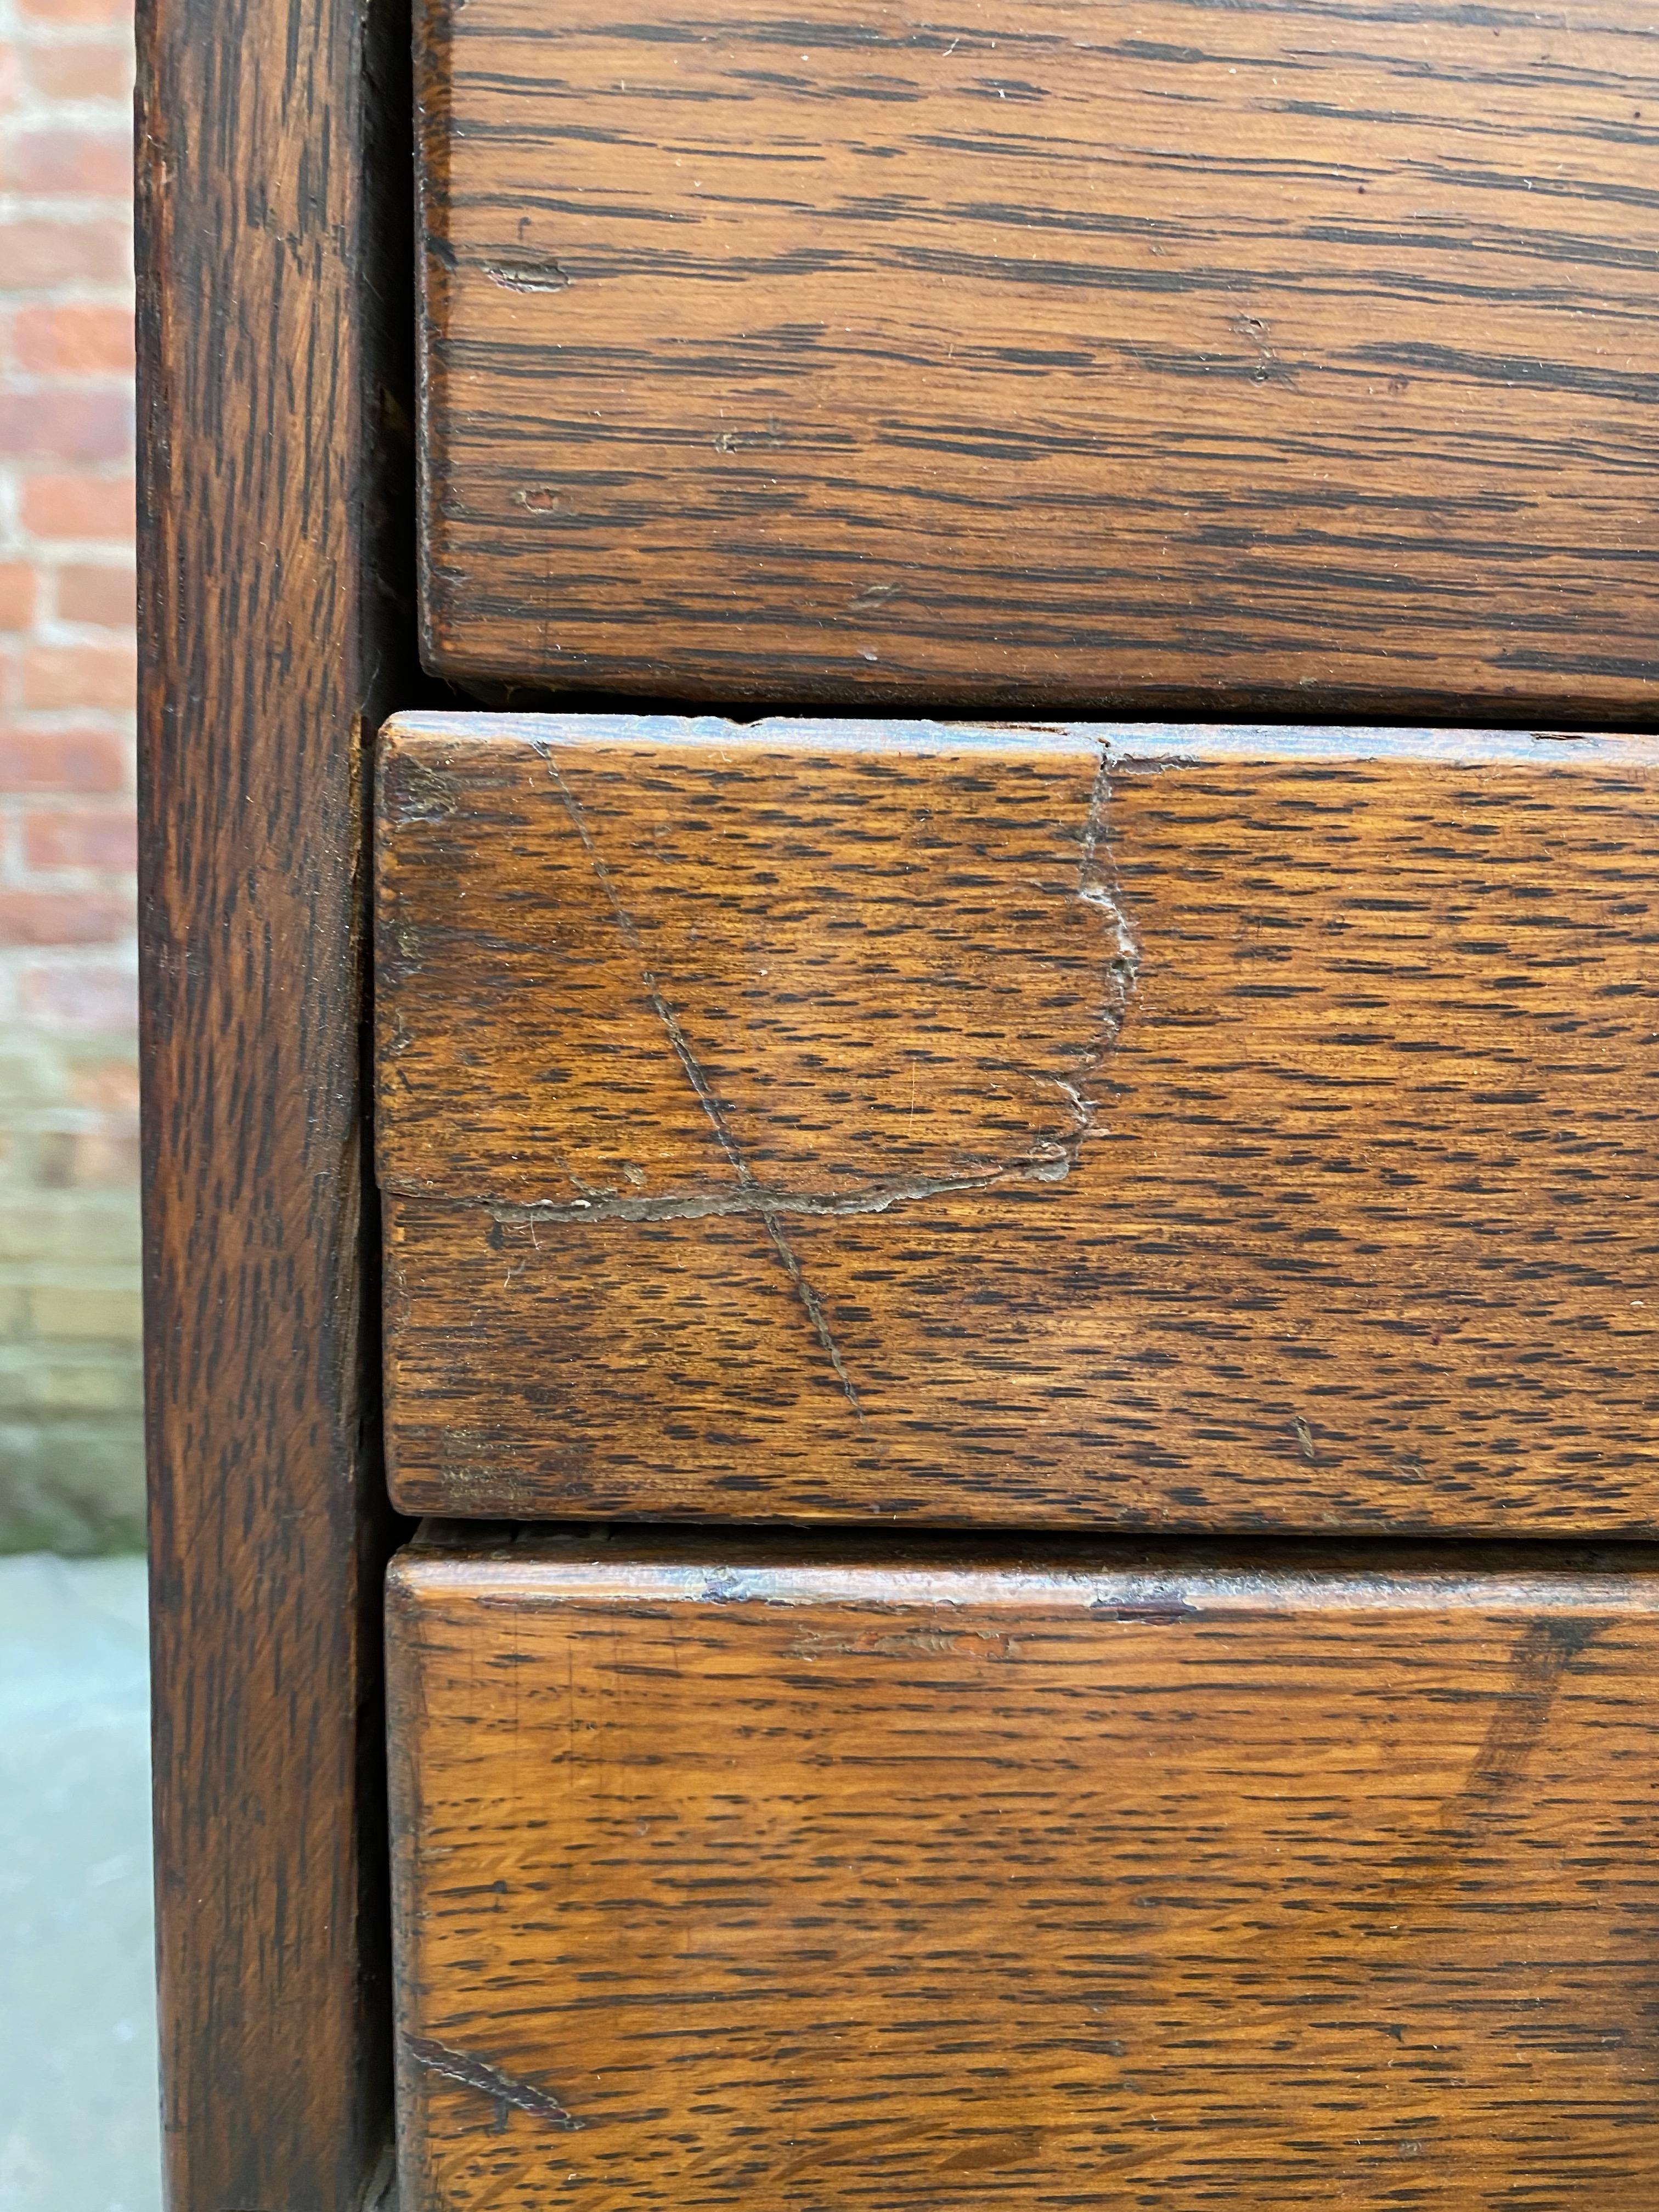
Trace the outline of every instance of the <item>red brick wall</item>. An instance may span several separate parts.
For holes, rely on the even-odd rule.
[[[134,1018],[131,0],[0,0],[0,1548],[48,1543],[78,1550],[137,1539],[139,1492]]]

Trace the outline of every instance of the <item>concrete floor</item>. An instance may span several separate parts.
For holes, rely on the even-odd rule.
[[[0,2205],[5,2212],[158,2212],[161,2202],[152,1959],[144,1568],[140,1559],[66,1560],[39,1555],[0,1559]]]

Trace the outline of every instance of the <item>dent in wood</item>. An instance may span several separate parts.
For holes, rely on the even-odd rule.
[[[501,257],[478,264],[483,275],[508,290],[526,293],[557,292],[568,289],[572,279],[552,256]]]

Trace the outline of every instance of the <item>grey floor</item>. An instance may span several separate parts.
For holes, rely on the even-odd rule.
[[[6,2212],[157,2212],[160,2203],[149,1826],[144,1569],[139,1559],[67,1561],[44,1556],[0,1558],[0,2206]]]

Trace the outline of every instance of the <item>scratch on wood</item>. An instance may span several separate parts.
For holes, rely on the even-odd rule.
[[[788,1646],[790,1656],[798,1657],[953,1656],[989,1659],[1016,1657],[1021,1649],[1014,1639],[1000,1632],[913,1629],[842,1635],[829,1631],[808,1631],[794,1638]]]
[[[682,1068],[742,1189],[752,1200],[750,1209],[761,1216],[769,1238],[853,1412],[862,1421],[864,1410],[820,1300],[808,1282],[776,1210],[767,1203],[764,1192],[731,1131],[720,1103],[649,963],[642,938],[616,885],[577,799],[560,771],[550,748],[544,740],[532,739],[532,747],[542,758],[608,903],[619,932],[636,961],[647,1000],[667,1036]]]
[[[425,2070],[474,2090],[500,2106],[517,2108],[566,2130],[580,2130],[586,2124],[555,2096],[471,2054],[459,2051],[432,2038],[405,2035],[403,2045],[409,2057]]]
[[[863,1419],[863,1407],[820,1300],[808,1281],[775,1211],[764,1208],[761,1216],[769,1237],[811,1322],[853,1412]]]
[[[446,1205],[465,1210],[487,1207],[493,1220],[505,1226],[545,1223],[689,1219],[750,1213],[830,1218],[880,1213],[902,1202],[990,1189],[1004,1183],[1060,1181],[1067,1171],[1067,1161],[989,1170],[981,1175],[874,1182],[863,1190],[836,1194],[793,1191],[755,1179],[735,1190],[643,1196],[595,1187],[592,1195],[574,1200],[502,1201],[487,1196],[434,1193],[420,1180],[382,1176],[380,1188],[420,1199],[425,1205]]]

